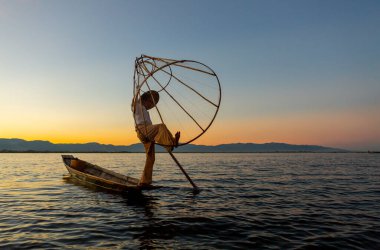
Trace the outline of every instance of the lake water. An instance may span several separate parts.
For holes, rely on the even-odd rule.
[[[374,249],[380,249],[380,154],[311,154],[304,153],[284,154],[177,154],[178,158],[194,181],[203,190],[198,194],[193,194],[191,186],[167,154],[157,154],[154,175],[155,183],[166,187],[157,190],[145,191],[138,197],[100,192],[71,182],[63,178],[67,173],[59,154],[0,154],[0,249],[148,249],[163,248],[186,249]],[[139,177],[144,163],[144,154],[85,154],[79,153],[74,156],[127,175]]]

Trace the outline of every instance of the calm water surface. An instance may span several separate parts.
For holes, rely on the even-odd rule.
[[[154,175],[155,183],[166,187],[145,192],[137,198],[96,191],[69,181],[62,177],[67,174],[59,154],[0,154],[0,249],[148,249],[163,248],[186,249],[343,249],[380,249],[380,154],[176,154],[195,182],[203,191],[194,196],[190,185],[167,154],[157,154]],[[139,177],[144,163],[144,154],[74,154],[80,158],[124,174]]]

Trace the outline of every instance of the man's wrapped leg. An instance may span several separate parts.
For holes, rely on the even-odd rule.
[[[146,160],[145,167],[140,180],[139,185],[149,185],[152,183],[152,179],[153,167],[155,160],[155,146],[154,142],[149,142],[144,144],[146,155]]]

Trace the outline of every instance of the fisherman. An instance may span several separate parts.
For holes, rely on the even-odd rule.
[[[148,110],[154,107],[158,103],[159,99],[159,95],[157,91],[151,90],[142,94],[140,98],[135,100],[133,110],[136,127],[137,136],[143,144],[145,149],[146,156],[146,160],[145,167],[139,182],[139,186],[150,186],[152,182],[152,177],[153,167],[155,160],[155,143],[163,145],[170,153],[173,149],[173,148],[178,146],[180,135],[179,130],[174,137],[168,129],[165,124],[153,124],[150,117]]]

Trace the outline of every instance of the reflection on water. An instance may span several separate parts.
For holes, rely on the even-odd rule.
[[[82,185],[64,177],[67,173],[59,154],[0,154],[0,249],[19,249],[30,248],[53,249],[74,249],[183,248],[217,249],[236,248],[244,249],[261,248],[300,249],[307,248],[380,249],[380,156],[365,154],[176,154],[194,181],[203,191],[195,196],[190,185],[167,154],[158,154],[154,175],[156,183],[165,187],[155,190],[145,191],[139,195],[133,194],[120,195],[101,191]],[[80,158],[123,174],[139,177],[144,161],[144,154],[75,154]]]

